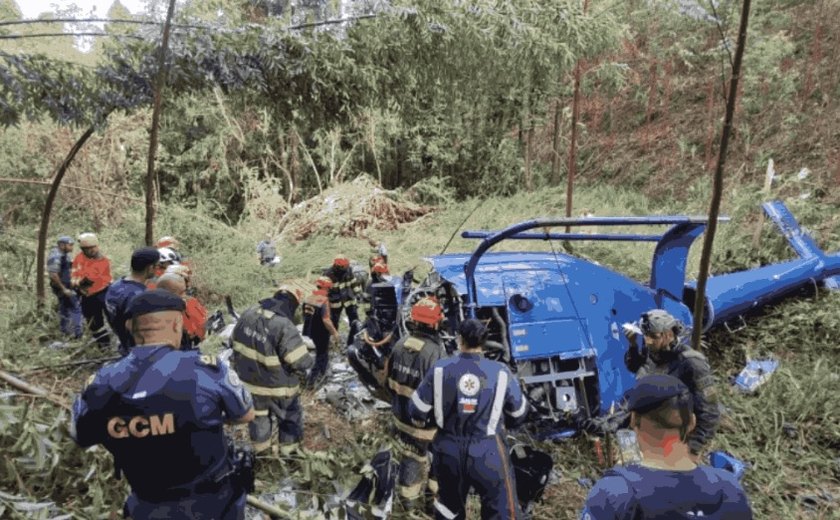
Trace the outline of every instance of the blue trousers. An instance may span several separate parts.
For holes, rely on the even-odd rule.
[[[154,519],[224,520],[243,520],[246,501],[246,494],[236,491],[231,486],[227,486],[218,493],[210,495],[200,494],[178,501],[155,503],[144,501],[132,493],[128,498],[124,506],[124,516],[133,520]]]
[[[81,337],[82,333],[82,319],[81,308],[77,296],[64,296],[63,294],[58,296],[58,311],[60,322],[60,329],[63,334],[77,339]]]
[[[522,516],[517,499],[515,478],[509,455],[509,449],[499,434],[491,437],[461,438],[446,435],[439,431],[433,443],[433,471],[439,486],[438,496],[434,505],[436,520],[461,520],[465,518],[465,501],[471,486],[481,498],[481,518],[485,520],[494,519],[520,520]]]

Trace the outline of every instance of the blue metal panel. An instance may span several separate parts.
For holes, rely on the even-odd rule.
[[[553,233],[523,233],[514,234],[505,239],[524,240],[564,240],[587,241],[644,241],[657,242],[662,239],[662,235],[620,234],[593,234]],[[462,238],[471,239],[482,239],[490,237],[494,232],[490,231],[464,231],[461,235]]]

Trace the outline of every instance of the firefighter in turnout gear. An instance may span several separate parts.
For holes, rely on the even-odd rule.
[[[358,311],[358,302],[361,297],[363,289],[361,281],[355,276],[349,260],[346,256],[340,255],[335,258],[332,266],[324,271],[324,275],[332,281],[332,287],[327,291],[330,307],[331,319],[334,327],[338,329],[342,309],[346,313],[350,326],[347,343],[351,344],[357,330],[359,322]]]
[[[162,518],[240,520],[244,517],[247,483],[243,482],[229,451],[223,428],[224,423],[244,423],[254,419],[251,396],[228,366],[216,358],[193,351],[179,351],[184,301],[167,291],[153,290],[140,293],[131,300],[126,311],[136,344],[124,358],[101,369],[91,377],[74,404],[71,431],[72,438],[83,448],[101,443],[113,456],[117,473],[125,476],[132,491],[124,506],[124,516],[136,519]]]
[[[387,384],[392,393],[393,431],[400,455],[400,462],[397,480],[397,487],[400,498],[406,509],[411,509],[423,494],[424,482],[428,473],[428,448],[435,435],[435,429],[430,425],[422,424],[418,426],[413,423],[409,414],[409,403],[412,395],[431,368],[445,353],[438,331],[443,318],[442,308],[434,297],[424,297],[414,304],[411,309],[410,335],[404,337],[394,346],[388,365],[388,373]],[[436,483],[430,482],[429,488],[432,493],[436,492]]]
[[[249,426],[250,437],[257,452],[267,449],[271,444],[271,416],[275,417],[279,427],[279,440],[282,453],[288,454],[296,449],[303,435],[303,412],[300,402],[300,383],[314,362],[292,320],[299,301],[299,294],[282,285],[271,298],[264,299],[244,312],[237,322],[232,334],[233,366],[246,387],[254,397],[256,418]]]
[[[315,386],[326,373],[329,362],[329,348],[331,343],[337,345],[339,341],[338,331],[333,324],[331,318],[327,293],[333,284],[329,277],[321,276],[316,281],[316,290],[304,299],[303,306],[304,323],[303,328],[303,334],[311,338],[316,347],[315,364],[310,374],[307,382],[307,386]]]
[[[410,401],[409,411],[416,424],[425,424],[433,417],[437,432],[432,445],[433,459],[433,473],[441,487],[434,503],[435,518],[441,520],[464,519],[466,495],[471,487],[481,496],[481,518],[518,519],[522,517],[517,498],[515,477],[504,435],[504,425],[516,426],[526,418],[528,406],[517,381],[506,365],[482,357],[482,347],[487,337],[487,328],[480,320],[468,319],[462,322],[459,330],[460,354],[437,362],[425,377]]]
[[[701,454],[714,435],[720,420],[719,406],[715,394],[715,380],[705,356],[681,341],[685,327],[681,322],[662,309],[654,309],[642,314],[639,326],[645,347],[638,349],[639,334],[632,328],[625,327],[625,334],[630,341],[630,347],[625,357],[625,361],[630,371],[635,373],[638,379],[650,374],[664,374],[674,376],[685,384],[692,394],[697,425],[688,437],[687,443],[696,462]]]

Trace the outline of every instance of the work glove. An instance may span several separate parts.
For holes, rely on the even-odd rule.
[[[629,340],[629,348],[625,355],[625,363],[627,367],[632,373],[636,373],[647,361],[648,355],[648,351],[643,342],[641,330],[634,324],[627,323],[622,326],[624,335]]]

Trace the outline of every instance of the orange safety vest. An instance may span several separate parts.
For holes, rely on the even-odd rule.
[[[195,297],[188,297],[185,299],[186,307],[184,313],[184,329],[191,338],[196,337],[203,341],[205,335],[205,326],[207,318],[207,310]]]
[[[90,296],[95,295],[108,287],[112,280],[109,259],[103,255],[96,258],[90,258],[80,252],[75,257],[72,263],[71,272],[71,284],[79,287],[83,295]],[[82,283],[85,279],[93,283],[85,287]]]

